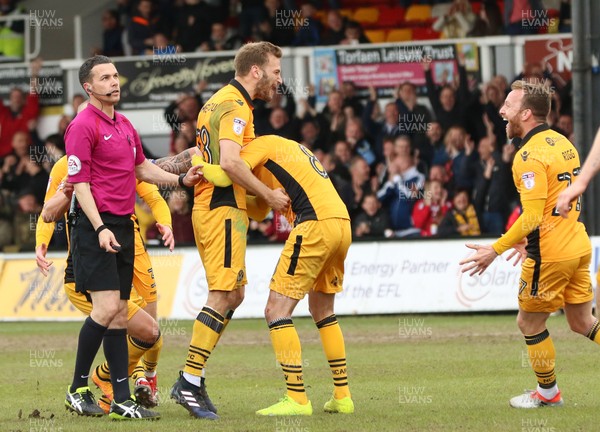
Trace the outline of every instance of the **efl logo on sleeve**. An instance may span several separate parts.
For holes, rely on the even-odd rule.
[[[68,159],[68,173],[70,176],[78,174],[80,172],[82,167],[80,159],[76,156],[74,155],[70,155]]]
[[[535,185],[534,173],[532,172],[527,172],[523,174],[522,175],[522,179],[524,187],[528,190],[532,190]]]
[[[246,121],[242,119],[238,118],[234,118],[233,123],[233,130],[236,135],[241,135],[246,125]]]

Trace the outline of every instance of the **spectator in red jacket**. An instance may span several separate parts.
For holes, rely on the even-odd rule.
[[[424,194],[424,198],[418,201],[415,205],[412,213],[413,225],[421,230],[421,236],[425,237],[436,236],[438,228],[443,218],[452,207],[451,203],[447,199],[448,193],[440,181],[434,180],[426,183]]]
[[[0,158],[3,158],[12,152],[12,140],[15,133],[19,131],[29,133],[30,125],[32,127],[39,114],[39,102],[37,93],[35,91],[36,86],[35,81],[41,67],[41,62],[33,61],[31,67],[32,84],[31,87],[32,91],[27,96],[20,88],[13,88],[10,93],[9,98],[9,107],[5,106],[0,99]]]

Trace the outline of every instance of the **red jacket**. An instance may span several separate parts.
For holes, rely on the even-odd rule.
[[[27,125],[30,120],[38,119],[39,111],[39,102],[37,94],[29,94],[21,113],[14,118],[9,107],[5,106],[0,99],[0,158],[4,157],[12,152],[12,139],[14,134],[19,131],[30,132]]]
[[[437,234],[437,227],[448,210],[452,209],[452,205],[449,201],[444,204],[434,207],[425,205],[424,200],[419,200],[413,208],[412,214],[413,226],[420,229],[422,237],[428,237]],[[432,225],[435,226],[432,233]]]

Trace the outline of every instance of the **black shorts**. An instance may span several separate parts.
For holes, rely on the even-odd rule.
[[[121,246],[121,250],[115,254],[107,252],[99,246],[98,236],[89,220],[82,210],[80,213],[72,230],[72,238],[71,247],[76,287],[76,292],[104,291],[119,290],[121,299],[126,300],[130,298],[134,266],[134,233],[133,222],[130,216],[117,216],[107,213],[100,213],[103,223],[114,235],[117,241]]]

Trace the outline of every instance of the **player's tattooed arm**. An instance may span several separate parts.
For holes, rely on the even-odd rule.
[[[184,151],[174,156],[170,156],[157,159],[154,162],[156,165],[165,171],[175,174],[186,173],[192,165],[191,159],[193,154],[195,154],[195,149],[191,148]]]

